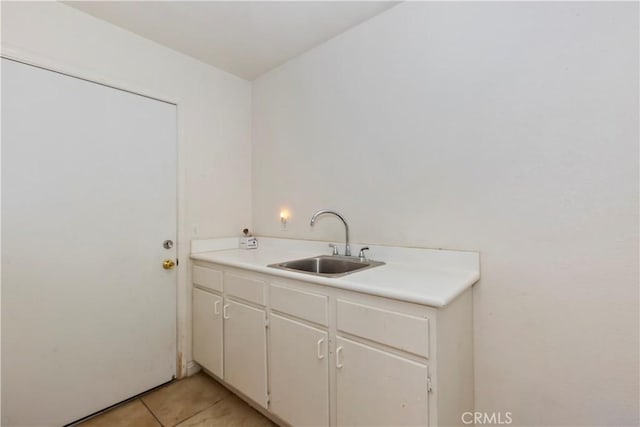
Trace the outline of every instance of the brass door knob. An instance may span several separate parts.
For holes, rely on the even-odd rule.
[[[164,260],[162,265],[164,269],[169,270],[174,268],[175,266],[176,265],[174,261],[169,259],[165,259],[167,260]]]

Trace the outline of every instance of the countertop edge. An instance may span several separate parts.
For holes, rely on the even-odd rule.
[[[334,278],[327,278],[301,273],[292,272],[244,262],[238,262],[227,260],[211,260],[211,252],[204,252],[189,255],[192,260],[216,264],[248,270],[273,276],[296,280],[371,295],[438,308],[443,308],[449,304],[468,289],[472,287],[480,278],[479,272],[469,272],[469,276],[460,282],[446,298],[436,298],[403,291],[385,290],[357,283],[351,282],[343,277],[338,279]]]

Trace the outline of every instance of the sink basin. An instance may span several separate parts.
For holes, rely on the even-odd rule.
[[[328,256],[324,255],[314,257],[290,261],[268,265],[269,267],[310,274],[328,277],[338,277],[342,276],[366,269],[375,267],[385,264],[383,262],[368,260],[360,260],[356,257],[335,256]]]

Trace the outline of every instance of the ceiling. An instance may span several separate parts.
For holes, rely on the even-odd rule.
[[[302,53],[399,3],[388,1],[181,1],[69,1],[65,4],[209,64],[246,79],[251,80]]]

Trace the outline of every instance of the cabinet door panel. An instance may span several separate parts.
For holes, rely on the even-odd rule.
[[[338,336],[336,341],[337,349],[335,357],[337,376],[337,425],[342,426],[392,426],[428,425],[428,397],[427,384],[428,370],[427,366]]]
[[[222,324],[222,298],[215,294],[195,288],[193,290],[193,305],[192,316],[193,343],[192,347],[193,355],[193,359],[206,369],[222,379],[223,373]]]
[[[328,333],[272,313],[270,323],[270,389],[271,397],[270,410],[290,424],[296,426],[327,426],[329,422],[329,408],[328,404],[329,390],[328,363],[329,359],[328,350]]]
[[[266,346],[265,311],[237,302],[225,299],[223,313],[225,317],[224,324],[224,379],[231,385],[262,406],[267,407]]]

